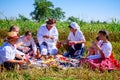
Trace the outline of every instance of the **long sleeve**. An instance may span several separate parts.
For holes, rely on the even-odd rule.
[[[48,45],[49,46],[57,45],[56,44],[56,43],[58,39],[58,32],[56,27],[54,25],[49,31],[46,27],[46,25],[44,25],[40,27],[37,34],[37,38],[40,46],[42,42],[46,42]],[[44,35],[53,36],[54,36],[54,39],[47,38],[43,38]]]
[[[0,51],[0,64],[4,63],[4,62],[15,58],[16,50],[16,48],[9,43],[7,42],[1,46]]]
[[[68,36],[68,40],[71,40],[71,31]]]
[[[105,58],[109,58],[112,52],[112,46],[110,42],[107,42],[107,43],[103,43],[103,41],[100,41],[98,43],[99,46],[101,46],[101,49],[105,57]],[[102,45],[102,46],[101,45]]]
[[[32,47],[35,53],[37,50],[37,48],[33,38],[31,39]]]
[[[37,36],[38,41],[39,45],[42,43],[43,39],[43,27],[41,26],[38,31]]]
[[[17,44],[22,43],[20,42],[24,42],[22,41],[23,37],[22,39],[23,36],[19,38],[17,42]],[[18,48],[16,49],[23,50],[24,48],[24,46],[20,45],[16,47]]]
[[[58,32],[56,27],[54,27],[54,31],[53,34],[55,43],[56,41],[57,43],[58,37]]]

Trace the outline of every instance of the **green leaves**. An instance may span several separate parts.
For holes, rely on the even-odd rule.
[[[65,15],[64,16],[65,12],[63,12],[61,8],[58,7],[56,8],[55,9],[53,3],[47,0],[35,0],[35,3],[33,4],[35,8],[35,10],[29,14],[31,15],[33,20],[39,21],[48,19],[49,18],[54,18],[58,20],[62,19],[66,16]]]

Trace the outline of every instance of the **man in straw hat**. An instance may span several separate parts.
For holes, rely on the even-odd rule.
[[[16,64],[22,65],[22,64],[26,63],[26,62],[23,57],[22,58],[20,54],[17,54],[15,46],[14,46],[19,37],[17,35],[15,32],[8,32],[7,38],[7,42],[3,44],[0,48],[0,64],[1,64],[8,70],[14,69]],[[14,59],[16,58],[20,59],[18,60]]]

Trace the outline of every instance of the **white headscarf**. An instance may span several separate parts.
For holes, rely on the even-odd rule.
[[[75,22],[73,22],[70,24],[70,28],[71,27],[74,29],[80,30],[80,26]]]

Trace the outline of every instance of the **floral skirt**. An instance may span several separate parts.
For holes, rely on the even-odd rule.
[[[101,71],[106,70],[115,70],[120,69],[120,65],[117,60],[105,59],[100,58],[96,59],[89,59],[85,58],[80,60],[80,64],[87,64],[90,69],[96,69],[96,68]]]

